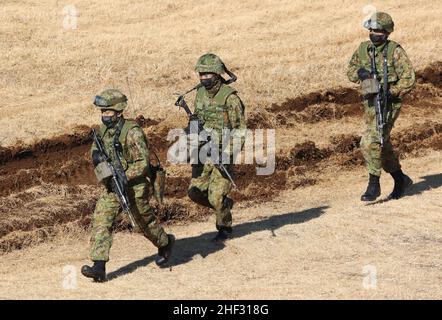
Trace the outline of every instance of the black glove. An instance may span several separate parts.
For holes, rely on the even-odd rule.
[[[106,189],[108,193],[113,192],[112,183],[112,178],[110,177],[102,181],[102,183]]]
[[[360,68],[357,72],[358,76],[361,81],[363,81],[367,79],[371,78],[371,73],[367,70],[364,68]]]
[[[95,168],[100,162],[102,162],[102,160],[100,154],[98,150],[93,150],[92,155],[92,162]]]

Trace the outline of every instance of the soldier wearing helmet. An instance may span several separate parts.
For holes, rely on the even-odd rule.
[[[415,73],[412,65],[404,49],[397,43],[389,39],[389,35],[394,31],[394,22],[389,14],[382,12],[375,12],[364,24],[365,28],[369,30],[370,41],[362,42],[354,53],[349,63],[347,74],[350,81],[361,84],[365,113],[364,117],[367,128],[361,139],[361,148],[369,174],[369,180],[367,190],[361,197],[361,201],[373,201],[382,194],[379,181],[382,168],[394,178],[394,188],[387,199],[398,199],[404,195],[405,189],[412,185],[412,180],[403,173],[398,158],[393,149],[390,139],[390,133],[400,113],[402,99],[404,95],[411,91],[415,84]],[[380,88],[384,88],[384,82],[387,82],[387,92],[381,92],[386,100],[384,115],[385,119],[383,138],[385,142],[381,148],[381,139],[376,125],[375,99],[377,94],[368,86],[364,85],[374,78],[373,74],[372,65],[376,67],[379,77]]]
[[[161,267],[165,266],[170,256],[172,247],[175,240],[173,235],[166,234],[163,228],[158,224],[149,204],[149,199],[152,194],[152,186],[149,182],[150,176],[149,153],[149,147],[147,139],[141,127],[135,122],[124,118],[123,111],[127,106],[127,97],[117,89],[107,89],[95,97],[94,105],[102,111],[102,124],[99,130],[106,152],[110,157],[115,168],[120,168],[124,171],[127,178],[126,188],[136,226],[139,231],[158,248],[159,257],[156,262]],[[82,274],[99,282],[106,281],[105,265],[109,258],[109,253],[112,243],[112,235],[111,228],[120,210],[120,203],[112,188],[110,179],[103,181],[106,189],[97,201],[92,220],[92,228],[90,258],[95,264],[91,267],[86,265],[82,267]],[[103,161],[94,142],[91,149],[92,161],[95,167]]]
[[[213,133],[218,137],[222,137],[223,130],[230,129],[232,139],[239,138],[243,145],[245,127],[244,106],[235,89],[227,84],[236,80],[236,76],[228,70],[217,55],[209,53],[199,57],[194,70],[199,74],[201,85],[197,91],[194,106],[194,114],[204,122],[204,130]],[[232,232],[232,217],[231,210],[234,202],[228,195],[232,188],[232,184],[226,175],[211,163],[204,163],[192,164],[192,179],[188,191],[189,198],[198,204],[214,209],[216,216],[216,227],[218,232],[213,241],[225,241]],[[224,164],[229,173],[233,178],[233,147],[227,154],[230,159],[229,164]],[[227,81],[222,77],[222,73],[226,73],[232,78]],[[221,138],[219,149],[222,153]]]

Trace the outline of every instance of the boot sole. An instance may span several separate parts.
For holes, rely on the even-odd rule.
[[[380,194],[376,196],[370,198],[366,197],[362,196],[364,197],[361,197],[361,201],[365,202],[369,202],[374,201],[380,196]]]

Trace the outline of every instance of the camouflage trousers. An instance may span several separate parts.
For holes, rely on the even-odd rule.
[[[401,169],[398,157],[394,151],[392,146],[390,137],[391,131],[400,113],[401,106],[401,102],[398,100],[389,103],[386,119],[386,126],[384,126],[384,145],[381,149],[380,140],[380,136],[376,128],[376,119],[375,108],[371,100],[364,102],[365,112],[364,117],[367,128],[362,137],[360,144],[363,156],[369,173],[376,176],[380,176],[382,168],[389,173],[397,171]]]
[[[121,212],[119,201],[115,193],[111,192],[104,192],[97,202],[93,216],[92,227],[92,233],[90,241],[90,257],[92,261],[109,261],[109,252],[112,245],[112,235],[111,228],[117,215]],[[128,196],[133,209],[132,211],[136,225],[136,231],[140,232],[158,248],[167,245],[168,241],[168,237],[164,230],[159,224],[149,205],[149,200],[152,194],[152,188],[150,184],[144,182],[135,185],[128,188]]]
[[[225,200],[232,187],[231,181],[224,177],[218,169],[212,164],[192,165],[192,178],[189,186],[189,190],[193,187],[198,188],[207,197],[208,201],[215,211],[216,217],[216,226],[218,230],[225,228],[230,228],[232,225],[232,216],[230,207],[225,205]],[[228,169],[229,166],[225,165]]]

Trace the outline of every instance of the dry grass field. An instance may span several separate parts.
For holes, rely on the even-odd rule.
[[[0,9],[0,97],[0,299],[74,298],[199,299],[241,298],[272,299],[312,298],[317,299],[384,299],[442,299],[441,224],[442,77],[440,4],[436,1],[255,1],[151,1],[75,1],[77,29],[65,29],[63,23],[68,2],[3,0]],[[178,237],[172,270],[158,270],[153,262],[155,250],[143,237],[128,233],[124,216],[115,226],[115,239],[108,268],[110,281],[98,286],[79,276],[79,267],[86,262],[91,215],[101,188],[97,186],[89,159],[90,129],[101,121],[91,102],[95,95],[106,87],[115,87],[131,94],[127,117],[142,115],[147,119],[142,125],[151,143],[164,160],[169,144],[166,140],[167,130],[185,125],[184,111],[175,108],[175,93],[191,88],[197,81],[193,68],[198,57],[208,51],[217,53],[239,78],[235,86],[246,106],[247,123],[250,128],[276,128],[276,170],[271,176],[257,176],[252,165],[238,165],[235,179],[240,189],[233,193],[235,233],[233,238],[220,247],[207,242],[214,229],[213,215],[189,202],[185,193],[191,176],[189,166],[167,164],[168,175],[165,207],[156,208],[159,219]],[[368,37],[361,23],[373,7],[391,13],[397,27],[391,38],[403,45],[417,71],[417,86],[404,102],[403,111],[391,136],[406,170],[416,183],[402,200],[384,201],[393,186],[388,174],[382,176],[382,196],[379,201],[367,205],[358,201],[368,178],[358,146],[363,124],[358,87],[348,82],[346,72],[348,60],[359,43]],[[65,289],[63,267],[72,266],[79,277],[74,289]],[[367,268],[376,274],[376,286],[366,287]],[[189,106],[194,96],[188,95]]]
[[[437,1],[379,1],[375,2],[338,0],[324,1],[223,1],[221,5],[215,1],[154,1],[142,2],[127,0],[115,1],[79,0],[74,3],[77,13],[77,30],[65,30],[63,9],[69,2],[51,0],[25,1],[3,0],[0,11],[2,25],[0,36],[1,63],[0,84],[0,129],[1,145],[7,146],[64,133],[76,125],[99,123],[91,103],[95,94],[107,87],[116,87],[128,92],[127,78],[130,83],[134,104],[128,112],[134,115],[139,113],[166,121],[168,125],[182,124],[181,115],[174,107],[175,93],[183,91],[195,84],[193,68],[198,57],[208,51],[218,53],[229,68],[240,76],[236,86],[247,106],[248,112],[304,94],[330,88],[349,85],[345,72],[347,62],[360,41],[367,37],[367,32],[362,26],[362,21],[369,14],[362,11],[368,5],[390,12],[396,21],[396,29],[391,37],[404,45],[416,68],[421,69],[431,62],[440,59],[442,26],[440,22],[440,8]]]

